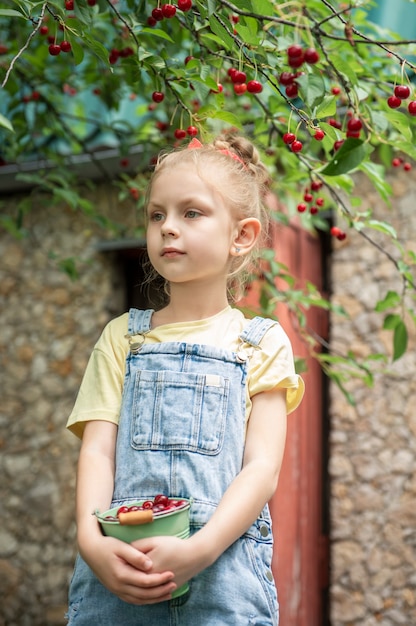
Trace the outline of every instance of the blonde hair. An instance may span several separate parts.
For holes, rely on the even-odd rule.
[[[159,174],[169,168],[173,168],[183,163],[193,163],[197,169],[198,175],[219,193],[237,220],[253,217],[259,220],[262,226],[261,233],[252,251],[247,255],[233,257],[228,278],[228,292],[230,301],[237,301],[244,293],[245,286],[255,269],[259,251],[264,245],[268,236],[269,217],[263,202],[270,185],[270,178],[268,170],[262,162],[258,151],[251,141],[242,136],[229,133],[219,136],[210,143],[191,149],[186,148],[160,154],[147,190],[146,206],[153,183]],[[210,164],[219,170],[214,181],[209,178],[206,169]],[[156,271],[147,269],[149,283],[160,278]],[[168,284],[165,284],[166,293],[169,294]]]

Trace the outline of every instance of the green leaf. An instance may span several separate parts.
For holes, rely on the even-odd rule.
[[[5,128],[11,132],[14,132],[14,129],[12,123],[5,117],[0,113],[0,126]]]
[[[348,138],[335,154],[333,158],[321,171],[322,174],[329,176],[335,176],[349,172],[357,168],[364,159],[368,153],[365,146],[361,140],[353,138]]]
[[[384,113],[388,121],[400,134],[405,140],[411,142],[412,140],[412,130],[409,121],[408,116],[401,112],[388,109]]]
[[[393,226],[385,222],[373,219],[365,222],[365,226],[368,226],[375,230],[385,233],[396,239],[397,235],[396,231]]]
[[[385,317],[383,325],[383,328],[389,330],[394,330],[402,321],[400,315],[396,314],[390,314]]]
[[[259,14],[264,15],[272,16],[274,13],[274,8],[273,3],[268,0],[251,0],[251,4],[254,12]]]
[[[158,37],[166,40],[174,44],[174,40],[170,37],[168,33],[161,29],[157,29],[149,28],[144,27],[139,29],[135,30],[136,33],[141,34],[146,34],[150,35],[154,37]]]
[[[384,167],[382,165],[368,161],[364,161],[364,162],[360,164],[359,169],[365,173],[369,179],[373,184],[382,198],[387,204],[391,204],[392,189],[390,184],[386,180]]]
[[[393,344],[393,361],[398,359],[406,352],[408,341],[408,334],[406,326],[402,319],[395,327],[394,331]]]
[[[220,39],[224,47],[228,49],[232,49],[234,45],[234,41],[227,30],[219,20],[216,14],[210,16],[209,21],[212,32],[217,35]]]
[[[0,16],[15,17],[19,17],[24,19],[27,20],[27,15],[23,14],[20,12],[13,9],[0,9]]]
[[[325,96],[321,102],[317,106],[313,114],[314,118],[321,119],[327,117],[334,116],[336,113],[336,98],[333,96]]]
[[[400,304],[401,299],[398,293],[394,291],[388,291],[383,300],[381,300],[376,304],[375,309],[376,312],[382,312],[390,308],[394,308]]]
[[[302,98],[307,106],[312,109],[322,100],[326,92],[326,86],[323,77],[317,74],[300,75],[296,81],[299,85]]]
[[[235,114],[228,111],[217,111],[210,116],[210,117],[214,119],[218,119],[228,123],[233,126],[235,126],[239,128],[241,127],[241,119],[236,115]]]

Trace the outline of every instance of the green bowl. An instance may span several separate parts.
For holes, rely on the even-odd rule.
[[[187,503],[180,508],[157,513],[154,516],[153,521],[144,524],[134,525],[122,525],[119,521],[106,519],[108,517],[112,518],[116,517],[119,506],[110,509],[101,513],[97,511],[95,513],[105,535],[113,537],[128,543],[130,543],[136,540],[156,536],[174,536],[184,539],[188,538],[190,534],[189,517],[191,503],[191,499],[173,497],[173,499],[179,499]],[[172,598],[180,596],[187,592],[189,588],[188,583],[172,592]],[[128,502],[128,506],[136,505],[141,506],[145,499],[132,502]]]

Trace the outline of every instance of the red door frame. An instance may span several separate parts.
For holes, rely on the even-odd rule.
[[[297,332],[287,308],[282,305],[276,311],[277,318],[290,337],[295,355],[307,360],[307,372],[302,374],[306,385],[306,392],[302,404],[288,419],[288,429],[286,447],[277,491],[270,503],[275,537],[275,547],[272,567],[278,590],[280,609],[280,626],[323,626],[322,589],[327,586],[328,563],[326,552],[327,542],[322,533],[322,414],[322,372],[316,361],[309,356],[307,347]],[[310,280],[321,290],[323,276],[321,240],[294,223],[288,226],[274,225],[271,231],[272,245],[276,252],[276,259],[288,266],[292,274],[298,278],[300,286]],[[307,312],[307,325],[326,339],[328,329],[328,314],[321,309],[313,308]],[[255,305],[257,295],[255,288],[249,295],[247,304]]]

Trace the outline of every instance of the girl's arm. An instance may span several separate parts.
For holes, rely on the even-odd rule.
[[[117,425],[103,421],[91,421],[86,424],[79,457],[77,477],[76,504],[77,536],[80,553],[102,583],[111,591],[125,601],[135,604],[158,602],[169,598],[176,585],[172,582],[173,574],[168,571],[161,573],[148,573],[152,566],[151,559],[127,543],[102,535],[99,523],[93,512],[97,510],[104,511],[110,507],[114,484],[114,466]]]
[[[175,573],[175,582],[180,585],[215,561],[233,542],[243,535],[257,518],[264,506],[271,498],[276,489],[284,450],[286,434],[286,392],[282,390],[259,393],[253,397],[252,409],[248,426],[243,466],[241,471],[228,488],[212,517],[203,528],[186,540],[171,538],[162,538],[143,540],[134,543],[137,547],[147,553],[152,560],[156,571],[168,567]]]

